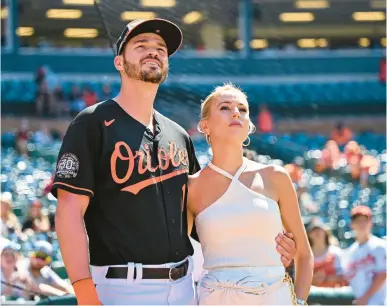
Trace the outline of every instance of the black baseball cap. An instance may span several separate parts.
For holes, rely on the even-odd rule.
[[[127,24],[116,43],[116,55],[120,55],[126,43],[132,38],[140,34],[145,33],[153,33],[157,34],[162,37],[165,42],[167,46],[168,52],[168,56],[170,56],[176,52],[179,48],[182,42],[183,38],[182,32],[179,27],[175,24],[165,19],[156,18],[154,19],[145,20],[139,19],[135,20]]]

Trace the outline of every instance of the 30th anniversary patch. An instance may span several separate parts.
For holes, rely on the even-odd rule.
[[[66,179],[70,178],[74,178],[77,176],[79,169],[79,161],[77,157],[74,154],[70,153],[65,153],[60,159],[57,165],[57,169],[56,173],[57,177],[62,178],[66,178]]]

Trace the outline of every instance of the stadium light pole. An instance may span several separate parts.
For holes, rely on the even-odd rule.
[[[19,37],[16,32],[18,25],[19,12],[18,5],[18,0],[7,0],[8,13],[7,24],[7,38],[10,41],[6,43],[8,50],[9,48],[12,53],[16,53],[18,52],[19,44]]]
[[[244,58],[247,58],[251,56],[251,49],[250,45],[252,28],[252,0],[240,0],[239,5],[239,36],[243,43],[243,46],[241,51]]]

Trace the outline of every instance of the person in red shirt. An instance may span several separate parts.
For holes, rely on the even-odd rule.
[[[260,107],[260,110],[258,115],[257,122],[258,130],[262,133],[269,133],[273,131],[273,118],[271,113],[267,107],[267,105],[266,104],[262,104]]]
[[[91,106],[97,103],[98,97],[96,93],[89,88],[85,88],[84,91],[83,95],[83,99],[87,107]]]
[[[341,263],[342,250],[340,248],[333,244],[335,238],[331,234],[329,227],[319,218],[316,218],[311,221],[307,228],[308,236],[314,257],[314,269],[312,285],[319,287],[338,287],[347,285],[344,280],[343,282]]]
[[[334,129],[331,134],[331,139],[335,141],[339,146],[343,146],[350,141],[353,137],[352,131],[349,128],[345,127],[343,123],[339,122]]]

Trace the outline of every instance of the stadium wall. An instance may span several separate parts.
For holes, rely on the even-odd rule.
[[[299,74],[303,75],[314,74],[362,74],[375,73],[379,72],[380,61],[384,56],[384,49],[377,49],[373,50],[352,50],[285,52],[275,53],[266,52],[254,54],[246,59],[237,53],[228,53],[222,55],[204,54],[197,53],[190,55],[183,54],[174,56],[170,60],[171,72],[175,74],[202,74],[213,75],[220,74],[224,76],[247,75],[254,76]],[[96,73],[117,74],[113,62],[113,51],[79,50],[50,50],[52,51],[20,49],[17,53],[1,53],[2,72],[12,72],[17,73],[36,72],[39,67],[47,65],[56,73],[69,73],[73,74]]]
[[[368,116],[364,117],[330,117],[318,119],[291,119],[293,118],[279,120],[275,124],[275,131],[280,134],[287,133],[295,133],[301,131],[306,131],[315,134],[329,135],[337,123],[338,121],[342,122],[356,133],[367,130],[373,131],[377,133],[385,133],[386,129],[386,121],[385,116],[376,117],[374,116]],[[63,135],[67,129],[71,121],[69,120],[53,119],[29,118],[30,124],[30,128],[33,130],[37,130],[44,124],[50,129],[58,131]],[[19,127],[22,118],[10,117],[1,117],[1,125],[2,133],[13,131]]]

